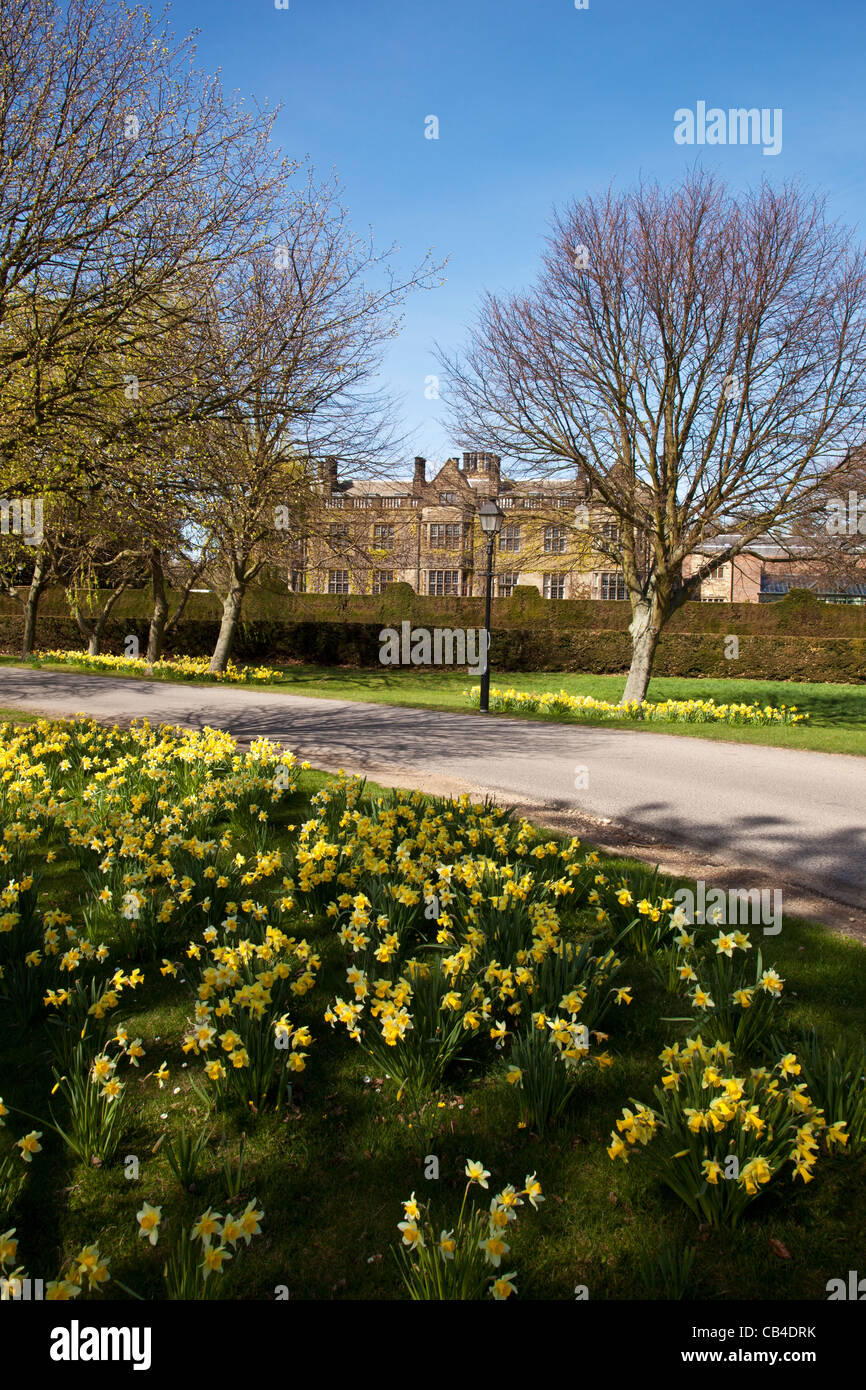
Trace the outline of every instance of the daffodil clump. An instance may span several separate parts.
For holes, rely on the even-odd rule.
[[[777,1028],[785,981],[776,969],[765,967],[760,949],[756,951],[748,934],[736,929],[716,927],[716,936],[711,938],[712,926],[685,925],[681,908],[669,918],[675,935],[664,959],[670,988],[686,1000],[694,1013],[695,1025],[707,1039],[728,1042],[740,1056],[752,1053]]]
[[[0,1160],[2,1215],[19,1196],[22,1175],[38,1164],[46,1131],[53,1131],[83,1163],[98,1167],[112,1160],[123,1137],[130,1077],[146,1057],[142,1038],[118,1017],[126,991],[135,991],[146,977],[134,959],[162,959],[161,973],[195,989],[195,1016],[182,1043],[184,1051],[202,1057],[211,1100],[233,1097],[256,1107],[285,1097],[291,1076],[303,1070],[313,1036],[289,1011],[314,985],[320,961],[306,942],[283,930],[295,904],[283,829],[276,822],[280,802],[295,790],[300,770],[292,754],[262,738],[241,754],[231,736],[211,728],[198,733],[138,721],[125,730],[82,719],[4,727],[0,734],[0,863],[6,870],[7,886],[0,890],[0,1002],[20,1025],[46,1024],[54,1081],[41,1116],[28,1116],[34,1127],[10,1137]],[[254,1202],[240,1217],[219,1218],[218,1241],[205,1228],[192,1270],[183,1242],[167,1263],[168,1296],[209,1297],[224,1263],[232,1257],[238,1241],[258,1232]],[[106,1266],[93,1245],[52,1283],[47,1297],[71,1297],[104,1281]],[[79,922],[42,892],[45,869],[57,859],[77,874]],[[5,1271],[18,1278],[13,1232],[4,1238]],[[139,1225],[154,1234],[159,1222],[145,1203]],[[0,1130],[8,1117],[28,1114],[0,1101]],[[164,1061],[151,1075],[161,1089],[170,1078]],[[175,960],[161,953],[189,942]]]
[[[145,978],[136,967],[128,976],[118,967],[107,980],[92,974],[87,990],[78,976],[62,989],[48,992],[43,1002],[49,1011],[46,1030],[53,1058],[52,1072],[54,1077],[51,1098],[59,1092],[65,1102],[66,1118],[62,1124],[56,1119],[51,1101],[51,1119],[43,1121],[81,1161],[98,1165],[114,1156],[122,1134],[126,1083],[117,1072],[121,1060],[136,1069],[145,1055],[141,1037],[131,1037],[123,1023],[112,1023],[111,1015],[117,1010],[122,992],[128,988],[134,990]]]
[[[828,1123],[844,1122],[849,1139],[848,1150],[853,1152],[866,1148],[866,1049],[861,1041],[852,1045],[841,1045],[823,1038],[817,1029],[801,1027],[793,1043],[807,1089],[823,1111]],[[771,1048],[777,1053],[784,1051],[782,1039],[773,1038]]]
[[[669,917],[674,907],[675,882],[667,876],[647,867],[635,867],[613,878],[600,871],[595,875],[592,901],[604,904],[607,922],[616,935],[616,942],[632,953],[652,958],[669,941],[670,933]]]
[[[45,989],[55,985],[58,973],[75,968],[83,952],[73,937],[62,954],[60,929],[70,925],[70,916],[53,907],[36,912],[30,899],[21,901],[58,850],[46,846],[59,844],[74,859],[91,889],[83,904],[90,940],[111,935],[124,954],[153,958],[191,927],[200,931],[219,922],[242,877],[225,817],[230,816],[238,834],[267,836],[270,813],[295,786],[300,771],[293,756],[262,738],[241,755],[229,734],[207,728],[199,733],[163,726],[153,730],[145,720],[126,730],[103,728],[92,721],[41,721],[0,734],[0,809],[6,826],[0,860],[21,873],[7,893],[9,910],[0,920],[0,967],[29,1007],[35,991],[25,971]]]
[[[262,909],[257,925],[247,922],[243,935],[238,937],[237,911],[255,919],[257,904],[248,902],[235,907],[219,933],[214,927],[205,933],[206,946],[194,941],[187,947],[187,957],[195,962],[199,980],[194,1017],[182,1043],[183,1051],[206,1057],[204,1072],[217,1101],[233,1098],[259,1109],[271,1101],[277,1109],[290,1093],[292,1077],[304,1070],[312,1037],[308,1028],[291,1023],[288,1007],[313,988],[321,961],[305,941],[289,937],[277,926],[267,924],[266,909]],[[164,963],[163,972],[175,969],[169,961]],[[293,904],[289,898],[283,905],[286,910]]]
[[[808,713],[800,713],[796,706],[765,706],[742,703],[718,704],[713,700],[669,700],[661,702],[634,701],[618,704],[585,696],[571,695],[564,690],[543,693],[511,690],[490,689],[489,706],[492,711],[554,715],[567,715],[578,720],[582,716],[638,722],[663,722],[706,723],[760,727],[779,725],[795,726],[808,720]],[[480,701],[480,686],[474,686],[468,693],[470,703],[477,706]]]
[[[84,1247],[65,1264],[54,1280],[47,1281],[41,1292],[45,1301],[67,1301],[77,1298],[84,1290],[90,1293],[101,1290],[111,1277],[108,1271],[110,1259],[103,1257],[95,1243]],[[18,1255],[16,1228],[0,1233],[0,1302],[24,1297],[23,1281],[29,1278],[24,1266],[14,1266]],[[30,1297],[35,1296],[31,1288]]]
[[[451,1229],[442,1228],[441,1221],[434,1222],[430,1204],[420,1205],[413,1194],[403,1203],[404,1219],[398,1223],[402,1241],[396,1252],[405,1287],[412,1300],[479,1300],[487,1296],[502,1302],[516,1293],[516,1270],[506,1270],[511,1260],[511,1242],[520,1207],[524,1206],[524,1198],[536,1210],[544,1199],[541,1186],[534,1173],[526,1177],[524,1187],[519,1190],[509,1184],[490,1199],[489,1207],[466,1205],[470,1189],[476,1187],[487,1190],[490,1173],[481,1162],[469,1160],[464,1168],[467,1180],[457,1221]]]
[[[331,1026],[341,1025],[419,1108],[436,1094],[453,1059],[489,1065],[518,1050],[507,1078],[524,1089],[524,1100],[539,1127],[561,1114],[590,1051],[589,1033],[614,1003],[630,1002],[628,988],[616,990],[611,981],[623,963],[610,950],[577,949],[563,937],[563,911],[589,907],[596,854],[581,854],[577,839],[566,846],[542,840],[528,822],[509,823],[500,811],[468,802],[427,804],[419,796],[398,791],[372,801],[355,778],[319,793],[317,817],[303,825],[297,858],[299,898],[307,893],[325,909],[348,956],[345,991],[333,1000],[324,1017]],[[538,1019],[546,1053],[538,1057]],[[595,1060],[603,1066],[611,1059],[601,1053]]]
[[[524,1124],[542,1136],[548,1124],[559,1119],[575,1092],[585,1070],[593,1065],[601,1069],[611,1066],[613,1059],[607,1051],[591,1052],[592,1039],[597,1044],[607,1039],[607,1035],[596,1030],[590,1033],[585,1024],[579,1023],[575,1014],[558,1013],[553,1017],[536,1012],[516,1036],[509,1054],[506,1079],[521,1097]]]
[[[253,1237],[261,1233],[262,1210],[257,1209],[257,1199],[253,1197],[238,1217],[229,1213],[223,1216],[209,1207],[191,1227],[183,1227],[174,1235],[163,1271],[167,1299],[172,1300],[198,1300],[217,1299],[224,1296],[220,1285],[228,1263],[240,1252],[242,1241],[248,1248]],[[145,1202],[137,1214],[139,1236],[155,1247],[161,1234],[162,1208]]]
[[[610,1159],[626,1161],[641,1147],[658,1178],[675,1192],[698,1218],[712,1225],[736,1225],[743,1212],[787,1167],[793,1180],[812,1181],[820,1152],[843,1147],[848,1143],[845,1121],[830,1123],[812,1101],[803,1082],[796,1081],[802,1069],[794,1053],[785,1054],[772,1068],[739,1069],[730,1045],[721,1041],[709,1046],[699,1037],[665,1048],[660,1057],[664,1065],[661,1085],[654,1088],[656,1108],[633,1100],[617,1122],[607,1151]]]
[[[209,657],[178,656],[149,663],[143,658],[100,654],[91,656],[82,651],[53,649],[39,653],[33,660],[37,666],[44,662],[68,665],[78,669],[108,671],[120,674],[143,674],[188,680],[202,680],[224,684],[258,684],[279,682],[285,679],[281,672],[263,666],[238,665],[230,660],[224,672],[214,673],[209,670]]]

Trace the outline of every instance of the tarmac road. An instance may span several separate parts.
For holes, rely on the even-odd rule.
[[[501,801],[577,813],[641,831],[720,859],[775,874],[860,909],[866,898],[866,758],[713,741],[615,729],[529,722],[509,717],[453,713],[278,694],[233,687],[200,687],[3,666],[0,670],[0,704],[58,716],[84,712],[106,722],[140,717],[197,728],[224,727],[242,742],[265,734],[318,766],[364,772],[396,784],[452,793],[493,794]]]

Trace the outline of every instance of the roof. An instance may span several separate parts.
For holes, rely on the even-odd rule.
[[[344,495],[357,496],[404,496],[411,493],[413,485],[412,480],[388,479],[378,479],[367,481],[353,481],[343,488]]]
[[[764,574],[761,581],[761,593],[787,594],[791,589],[807,589],[818,595],[843,595],[855,597],[866,597],[866,584],[851,583],[843,584],[822,583],[815,579],[801,575],[783,575],[770,578]]]
[[[783,560],[788,559],[797,554],[808,556],[813,553],[814,546],[793,538],[783,545],[769,536],[759,536],[754,540],[746,543],[741,553],[760,555],[767,559]],[[723,550],[740,541],[739,533],[725,533],[700,543],[695,548],[696,553],[711,553]]]

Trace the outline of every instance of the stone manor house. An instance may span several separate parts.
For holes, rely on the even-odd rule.
[[[601,518],[602,508],[594,507],[588,477],[540,482],[513,482],[501,476],[500,457],[489,453],[464,453],[461,461],[450,457],[429,480],[425,459],[416,456],[411,480],[340,481],[336,461],[326,463],[322,483],[322,511],[306,537],[290,543],[289,587],[296,592],[343,594],[376,594],[392,582],[405,581],[420,595],[484,596],[486,581],[487,543],[476,512],[483,501],[493,497],[505,515],[494,555],[494,596],[508,598],[517,584],[536,586],[545,598],[626,598],[624,582],[612,557],[619,536],[616,523]],[[590,527],[596,534],[593,549],[588,540]]]
[[[319,489],[321,503],[302,535],[289,540],[287,579],[292,592],[331,594],[379,594],[391,582],[406,581],[419,595],[482,597],[485,593],[487,546],[478,518],[478,506],[486,499],[493,498],[506,516],[494,548],[494,597],[509,597],[516,585],[534,585],[546,599],[626,600],[625,582],[617,561],[619,525],[603,504],[594,500],[589,477],[580,471],[573,478],[511,481],[502,475],[499,455],[470,452],[448,460],[428,479],[426,459],[416,456],[412,479],[340,479],[334,458],[323,464]],[[701,587],[703,601],[764,602],[782,598],[791,586],[813,588],[819,597],[839,602],[866,603],[866,585],[816,583],[810,576],[807,556],[792,563],[791,552],[764,538],[713,572]],[[692,573],[704,557],[695,555],[685,560],[684,574]],[[724,536],[702,548],[706,554],[724,545]]]

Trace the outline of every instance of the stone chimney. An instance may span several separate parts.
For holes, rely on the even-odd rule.
[[[325,461],[324,480],[326,492],[332,491],[337,488],[338,476],[338,462],[336,456],[329,456]]]
[[[426,485],[426,476],[425,472],[426,464],[426,458],[417,455],[414,459],[414,471],[413,486],[415,490],[419,491]]]

